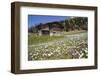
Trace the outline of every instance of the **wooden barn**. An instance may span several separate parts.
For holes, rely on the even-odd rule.
[[[36,27],[38,34],[39,35],[41,36],[44,35],[57,36],[61,36],[63,31],[64,31],[64,27],[58,22],[53,22],[51,23],[41,24],[37,26]]]

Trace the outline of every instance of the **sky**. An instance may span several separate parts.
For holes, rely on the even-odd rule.
[[[43,24],[50,22],[59,21],[71,18],[68,16],[52,16],[40,15],[28,15],[28,27],[34,26],[40,24],[41,23],[45,23]]]

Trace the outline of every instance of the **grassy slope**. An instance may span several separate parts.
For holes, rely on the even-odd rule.
[[[28,37],[28,44],[30,45],[34,44],[43,43],[55,40],[56,39],[57,40],[61,38],[63,38],[63,36],[50,36],[52,37],[48,36],[36,36],[32,35]]]
[[[36,44],[41,43],[50,42],[48,41],[58,40],[64,37],[65,36],[37,36],[33,34],[30,34],[28,37],[28,45]],[[86,32],[84,31],[71,31],[69,32],[64,32],[64,35],[69,35],[81,33]]]

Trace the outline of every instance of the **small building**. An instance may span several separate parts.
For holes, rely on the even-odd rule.
[[[51,23],[41,24],[37,26],[36,26],[38,34],[39,35],[41,36],[44,35],[57,36],[61,36],[64,30],[64,27],[58,22],[53,22]]]

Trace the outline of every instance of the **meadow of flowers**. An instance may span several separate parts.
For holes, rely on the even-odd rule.
[[[74,59],[87,58],[88,56],[88,48],[87,37],[87,33],[86,32],[82,33],[81,33],[69,35],[65,35],[61,37],[58,39],[57,40],[55,36],[55,39],[50,40],[42,43],[43,42],[36,44],[30,44],[28,47],[28,60],[50,60],[65,59]]]

